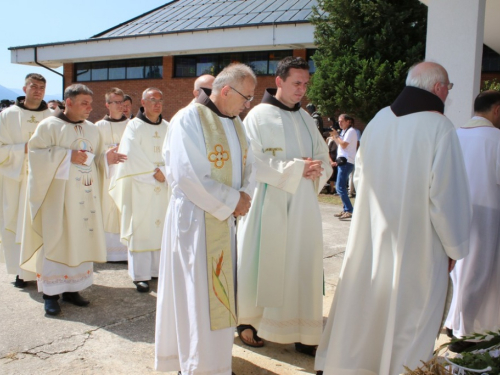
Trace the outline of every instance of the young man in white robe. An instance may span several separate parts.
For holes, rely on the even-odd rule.
[[[160,371],[178,371],[184,375],[231,375],[232,349],[237,321],[236,296],[236,219],[248,212],[254,185],[253,156],[241,122],[238,116],[241,111],[249,107],[254,95],[256,78],[251,68],[242,64],[233,64],[223,70],[215,79],[212,93],[203,89],[196,101],[178,113],[172,120],[163,150],[166,164],[167,178],[172,190],[172,196],[166,218],[158,290],[155,349],[155,368]]]
[[[103,154],[98,165],[99,171],[103,221],[106,239],[107,256],[107,260],[113,262],[127,261],[128,257],[128,251],[126,245],[122,244],[120,240],[120,214],[118,208],[109,194],[109,187],[111,179],[117,169],[117,164],[126,160],[126,156],[117,152],[119,144],[126,127],[129,120],[123,113],[122,108],[124,99],[124,95],[123,91],[117,88],[112,88],[105,93],[105,104],[109,112],[104,118],[96,123],[104,149]]]
[[[454,126],[443,114],[445,101],[452,86],[445,69],[437,63],[424,62],[411,67],[406,82],[406,86],[392,105],[379,111],[365,129],[356,158],[355,182],[357,197],[343,265],[328,320],[316,356],[315,366],[319,374],[332,375],[362,374],[367,375],[398,375],[404,372],[404,366],[413,369],[430,359],[443,315],[449,275],[455,261],[468,254],[471,211],[467,179],[460,147]]]
[[[294,343],[297,351],[314,356],[323,329],[323,246],[321,217],[317,197],[333,171],[329,161],[329,150],[313,119],[300,105],[309,81],[309,65],[303,58],[287,57],[278,64],[276,81],[277,89],[267,89],[261,103],[252,109],[244,120],[245,128],[252,143],[252,149],[256,159],[256,176],[257,184],[252,206],[247,216],[242,219],[238,228],[238,305],[239,323],[238,332],[241,340],[249,346],[263,346],[261,338],[284,344]]]
[[[142,106],[135,118],[129,121],[122,137],[118,152],[127,156],[127,162],[118,164],[109,184],[109,192],[120,212],[121,217],[120,232],[121,242],[128,247],[128,271],[138,292],[147,293],[150,289],[149,280],[158,277],[161,243],[165,216],[168,204],[168,188],[165,177],[165,165],[161,153],[163,142],[167,133],[168,123],[161,116],[163,105],[163,93],[156,88],[148,88],[143,93],[141,101]]]
[[[452,330],[452,335],[459,338],[476,333],[500,330],[500,296],[498,289],[500,281],[500,129],[500,92],[491,90],[480,93],[474,103],[474,117],[456,131],[458,136],[462,150],[470,188],[470,197],[472,204],[472,222],[469,253],[464,259],[459,260],[451,274],[453,282],[453,296],[451,306],[445,324],[446,328]],[[465,341],[460,341],[450,345],[449,350],[456,352],[461,352],[476,343]]]
[[[86,120],[92,109],[92,91],[82,84],[75,84],[66,88],[64,95],[66,106],[64,112],[41,121],[28,144],[30,170],[21,254],[21,268],[37,273],[38,290],[43,293],[45,312],[50,315],[58,315],[61,311],[58,301],[61,292],[64,301],[80,306],[85,306],[90,303],[80,295],[80,291],[93,284],[93,262],[106,262],[106,252],[96,165],[94,159],[94,155],[100,155],[101,147],[97,126]]]
[[[45,92],[46,82],[45,78],[39,74],[31,73],[26,76],[23,90],[26,95],[18,98],[15,105],[3,110],[0,114],[0,160],[1,190],[0,203],[1,207],[0,228],[5,260],[8,274],[16,275],[15,286],[21,288],[26,287],[26,281],[36,280],[36,274],[20,268],[20,247],[26,198],[26,189],[28,178],[28,149],[27,145],[38,124],[44,119],[52,115],[51,111],[43,100]]]

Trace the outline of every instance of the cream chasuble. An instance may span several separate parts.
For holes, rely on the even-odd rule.
[[[500,237],[499,233],[500,223],[500,130],[494,127],[492,123],[484,118],[477,116],[470,120],[457,131],[463,155],[470,188],[470,197],[472,204],[472,225],[470,233],[470,243],[469,254],[464,259],[458,260],[451,276],[453,283],[453,298],[445,326],[451,329],[456,337],[489,331],[498,331],[500,327],[500,296],[498,289],[500,282]]]
[[[163,230],[165,215],[168,206],[167,195],[167,184],[159,182],[152,177],[157,167],[165,171],[161,151],[167,131],[168,123],[162,119],[157,126],[147,122],[137,117],[129,121],[122,138],[118,152],[127,155],[127,161],[116,166],[116,171],[110,180],[109,193],[121,213],[120,236],[122,243],[127,246],[129,251],[138,252],[159,251],[161,247],[161,241]]]
[[[322,225],[317,196],[333,171],[329,164],[328,149],[312,118],[298,106],[293,110],[280,108],[281,103],[267,102],[270,93],[266,92],[263,102],[250,111],[244,122],[256,159],[257,171],[256,178],[258,183],[249,213],[241,219],[238,229],[238,304],[239,324],[252,324],[259,332],[259,336],[268,340],[281,343],[299,342],[309,345],[319,344],[322,329],[323,257]],[[302,177],[304,166],[304,157],[322,161],[324,170],[321,177],[313,182]]]
[[[25,145],[34,133],[38,123],[50,116],[51,112],[43,100],[38,110],[27,110],[20,101],[15,105],[0,112],[0,173],[3,177],[1,182],[2,186],[2,192],[0,204],[2,205],[2,214],[0,218],[0,228],[3,238],[3,245],[8,274],[19,274],[23,280],[34,280],[35,275],[20,269],[20,245],[22,237],[22,230],[26,198],[26,190],[28,175],[28,157],[25,151]]]
[[[36,271],[36,254],[43,245],[44,257],[51,261],[72,267],[76,267],[85,262],[106,262],[106,255],[97,172],[94,159],[89,166],[72,164],[65,158],[70,158],[70,150],[83,150],[100,155],[99,133],[95,125],[87,121],[72,124],[62,113],[55,117],[50,117],[39,124],[29,143],[29,160],[30,174],[28,180],[28,200],[21,253],[21,268]],[[69,167],[67,175],[62,177],[58,172],[62,162]]]
[[[231,252],[230,222],[222,221],[205,211],[205,217],[207,260],[208,288],[210,307],[211,329],[216,330],[236,326],[237,321],[235,303],[235,295],[233,275],[233,262]],[[232,161],[227,138],[221,121],[217,115],[207,107],[201,104],[195,104],[199,113],[207,151],[207,157],[211,165],[211,178],[232,187]],[[244,131],[239,118],[234,118],[233,123],[240,142],[243,157],[241,159],[243,179],[248,148]],[[231,216],[228,220],[235,220]]]
[[[105,152],[109,149],[119,145],[129,119],[125,118],[120,120],[115,120],[106,115],[103,120],[98,121],[96,125],[99,131],[100,138],[104,150],[98,164],[101,192],[101,199],[103,219],[104,228],[105,232],[112,233],[120,233],[120,217],[119,210],[109,194],[109,187],[111,179],[117,169],[117,165],[107,165]]]

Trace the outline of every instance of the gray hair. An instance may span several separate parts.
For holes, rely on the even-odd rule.
[[[64,94],[64,100],[69,99],[67,98],[74,99],[76,96],[81,95],[88,95],[93,96],[93,92],[85,85],[81,84],[72,84],[65,89]]]
[[[233,86],[237,85],[242,82],[246,79],[249,78],[253,80],[256,85],[257,83],[257,79],[255,74],[252,69],[248,66],[244,64],[239,63],[235,63],[229,65],[220,72],[215,79],[212,86],[212,94],[219,94],[222,88],[226,86]]]
[[[153,91],[154,92],[158,92],[163,98],[163,94],[162,91],[157,88],[153,87],[150,87],[145,90],[144,90],[142,94],[142,98],[143,100],[147,98],[146,97],[148,93]]]
[[[446,83],[448,79],[448,75],[444,67],[439,64],[431,62],[423,62],[413,65],[410,69],[406,81],[406,86],[410,86],[415,87],[431,92],[433,92],[436,83]]]

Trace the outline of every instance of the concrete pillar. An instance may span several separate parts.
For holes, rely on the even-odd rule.
[[[479,92],[480,84],[482,53],[484,34],[485,5],[487,0],[428,0],[428,21],[426,51],[426,60],[438,62],[445,67],[448,72],[450,81],[455,84],[451,91],[445,104],[445,114],[458,128],[469,119],[473,112],[473,102]]]

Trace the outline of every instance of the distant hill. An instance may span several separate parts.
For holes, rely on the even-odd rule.
[[[19,96],[16,92],[1,85],[0,86],[0,100],[6,99],[10,100],[14,100]]]
[[[6,99],[10,100],[14,100],[19,96],[24,96],[24,92],[20,89],[14,88],[7,88],[1,85],[0,86],[0,100]],[[47,102],[51,100],[61,100],[63,96],[59,95],[54,95],[46,94],[44,100]]]

